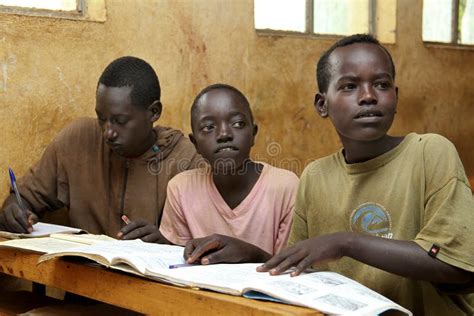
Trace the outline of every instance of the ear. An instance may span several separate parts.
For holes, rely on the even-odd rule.
[[[398,88],[396,85],[395,89],[396,95],[396,102],[394,112],[395,115],[397,113],[398,99]]]
[[[252,142],[252,146],[254,145],[255,141],[255,136],[257,135],[258,131],[258,126],[257,124],[253,124],[253,131],[252,135],[253,137]]]
[[[257,124],[253,124],[253,136],[256,136],[258,131],[258,125]]]
[[[319,115],[323,118],[327,118],[328,116],[328,108],[325,94],[323,93],[317,93],[315,96],[314,104],[315,108]]]
[[[193,134],[191,132],[188,136],[190,140],[193,144],[198,154],[201,154],[198,148],[196,140]]]
[[[162,112],[162,105],[160,101],[159,100],[155,100],[148,108],[148,109],[151,113],[152,114],[151,119],[152,122],[156,122],[160,117]]]

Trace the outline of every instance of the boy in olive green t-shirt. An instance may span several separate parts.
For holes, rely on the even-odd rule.
[[[469,298],[458,293],[473,290],[474,254],[474,204],[470,186],[455,147],[444,137],[433,134],[420,135],[412,133],[404,137],[387,136],[396,112],[398,88],[394,85],[395,71],[391,55],[370,35],[353,35],[339,41],[324,54],[318,63],[317,77],[320,92],[315,96],[315,107],[321,117],[330,118],[340,137],[344,149],[332,155],[318,160],[308,166],[301,177],[289,241],[290,247],[266,262],[259,270],[279,274],[291,267],[297,267],[292,273],[295,277],[311,265],[341,273],[366,285],[409,309],[416,315],[464,315],[473,313],[473,308],[468,302]]]

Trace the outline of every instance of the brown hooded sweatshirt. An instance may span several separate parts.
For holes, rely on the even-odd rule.
[[[41,159],[19,181],[19,189],[23,198],[27,200],[38,215],[65,207],[69,210],[70,225],[86,230],[91,233],[115,236],[124,224],[120,216],[125,214],[132,220],[141,218],[159,226],[166,195],[167,182],[179,172],[193,168],[197,164],[199,157],[193,145],[180,131],[164,127],[155,127],[158,137],[155,145],[138,158],[130,159],[115,155],[105,143],[97,120],[92,118],[82,118],[65,127],[46,149]]]

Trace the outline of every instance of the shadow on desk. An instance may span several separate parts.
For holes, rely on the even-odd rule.
[[[47,305],[55,305],[61,303],[61,301],[51,298],[37,295],[31,292],[25,290],[23,291],[1,292],[0,307],[0,315],[2,316],[17,315],[42,306]]]
[[[42,315],[62,315],[67,316],[84,315],[93,316],[97,315],[130,316],[137,316],[142,314],[130,311],[126,309],[103,303],[76,296],[65,301],[38,294],[28,290],[14,290],[16,291],[2,289],[0,292],[0,316],[27,315],[25,316]]]
[[[101,315],[128,316],[143,315],[138,313],[107,304],[98,302],[95,304],[90,304],[70,303],[44,296],[38,295],[32,292],[24,291],[2,292],[0,294],[0,316],[11,316],[16,315],[29,316],[50,315],[73,316],[80,315],[97,316]]]

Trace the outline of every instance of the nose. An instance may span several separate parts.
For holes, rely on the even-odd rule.
[[[362,85],[360,89],[359,98],[359,105],[370,105],[377,104],[377,97],[375,91],[371,85]]]
[[[106,122],[104,125],[104,129],[103,134],[105,140],[109,142],[113,142],[117,139],[118,135],[118,133],[113,129],[111,124],[110,122]]]
[[[233,137],[231,129],[229,125],[225,123],[222,123],[218,130],[217,137],[217,142],[220,143],[228,142],[233,140]]]

